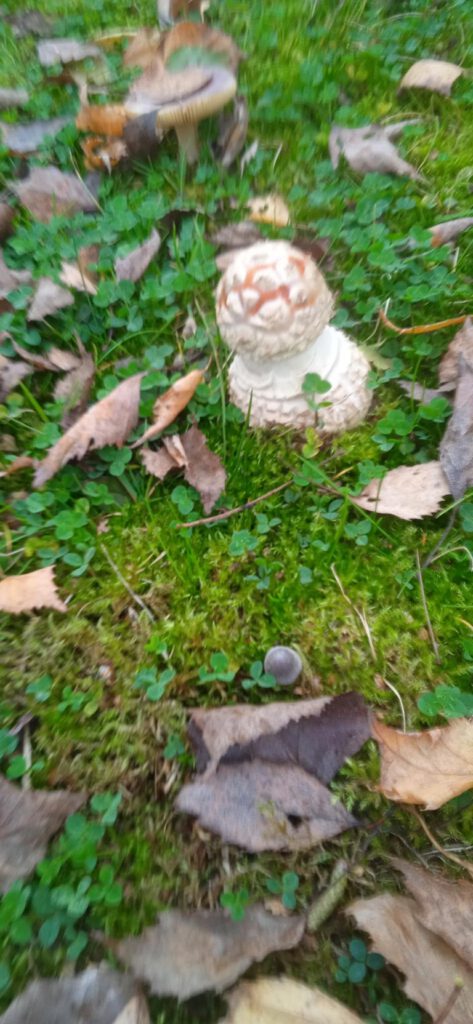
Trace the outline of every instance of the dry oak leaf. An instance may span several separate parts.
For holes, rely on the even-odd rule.
[[[180,378],[162,395],[158,397],[153,407],[153,414],[154,422],[145,432],[131,447],[134,448],[155,437],[174,421],[183,409],[187,406],[194,394],[197,387],[205,379],[202,370],[194,370]]]
[[[24,362],[11,360],[0,354],[0,402],[2,402],[24,377],[32,372],[31,366]]]
[[[219,457],[208,448],[204,434],[194,425],[190,430],[182,435],[163,438],[163,448],[155,452],[148,449],[143,449],[142,460],[148,471],[159,479],[163,479],[172,470],[184,469],[184,479],[199,492],[206,514],[210,511],[225,488],[226,480],[225,469]]]
[[[254,981],[243,981],[225,997],[228,1004],[228,1014],[219,1024],[362,1024],[361,1019],[349,1009],[319,989],[285,977],[275,978],[262,977]]]
[[[373,720],[372,727],[373,738],[379,743],[381,758],[381,770],[380,791],[390,799],[410,804],[421,804],[428,810],[437,809],[449,800],[473,787],[473,719],[462,718],[451,721],[448,725],[419,732],[404,733],[389,726],[378,720]]]
[[[459,329],[450,343],[439,365],[439,380],[441,384],[451,383],[452,385],[456,385],[458,379],[460,355],[463,355],[468,363],[473,366],[473,322],[471,317],[468,317],[460,329]]]
[[[290,222],[290,216],[288,208],[283,198],[276,193],[250,199],[247,205],[250,212],[250,220],[259,223],[269,224],[275,227],[286,227]]]
[[[72,121],[70,117],[59,117],[48,120],[42,120],[21,124],[2,124],[0,128],[3,143],[12,155],[25,156],[35,153],[48,137],[53,137]]]
[[[329,152],[332,164],[336,170],[342,154],[353,170],[361,174],[366,174],[372,172],[405,175],[414,180],[425,180],[421,174],[410,164],[401,158],[391,139],[398,137],[406,126],[419,123],[416,119],[403,121],[393,125],[382,126],[374,125],[353,129],[334,126],[329,135]]]
[[[392,863],[403,874],[407,887],[416,901],[416,917],[423,926],[443,939],[467,964],[473,971],[473,883],[463,880],[453,881],[399,858],[392,858]]]
[[[450,491],[449,483],[438,460],[411,466],[401,466],[388,472],[382,479],[372,479],[359,496],[350,498],[360,508],[380,514],[388,514],[404,520],[412,520],[436,513],[440,507],[443,499]]]
[[[432,235],[432,246],[437,247],[450,242],[455,241],[459,234],[473,226],[473,217],[463,217],[434,225],[429,230]]]
[[[463,69],[456,64],[441,60],[431,59],[424,59],[416,62],[411,66],[403,77],[400,84],[399,89],[418,88],[437,92],[445,96],[449,96],[454,83],[463,73]]]
[[[146,1002],[135,982],[129,976],[120,974],[105,965],[89,967],[78,975],[56,979],[42,979],[31,982],[21,995],[17,996],[0,1019],[0,1024],[42,1024],[109,1024],[149,1024],[150,1020]]]
[[[354,917],[358,927],[369,933],[375,950],[380,953],[406,976],[404,990],[409,998],[420,1004],[435,1021],[442,1019],[442,1024],[465,1024],[473,1020],[473,974],[466,964],[443,939],[424,927],[417,918],[417,904],[411,899],[386,893],[367,900],[357,900],[347,908],[346,912]],[[461,987],[446,1017],[442,1013],[456,994],[455,990],[460,981]]]
[[[115,388],[105,397],[89,408],[73,426],[69,428],[49,451],[45,458],[40,462],[34,478],[34,487],[39,487],[57,473],[59,469],[72,459],[81,459],[90,450],[95,450],[108,445],[122,445],[138,422],[140,394],[140,384],[143,374],[139,373],[125,380]]]
[[[56,38],[52,39],[44,39],[37,44],[37,51],[39,63],[44,67],[48,67],[57,64],[75,63],[90,58],[102,58],[102,53],[99,47],[92,43],[87,43],[71,38]]]
[[[188,913],[178,910],[169,910],[160,914],[157,925],[145,929],[140,936],[106,943],[134,975],[147,983],[152,993],[163,996],[174,996],[181,1000],[211,989],[219,992],[230,986],[255,961],[259,962],[272,951],[292,948],[301,940],[304,930],[304,918],[293,916],[287,919],[270,915],[259,903],[247,908],[244,920],[235,922],[222,911],[200,910]]]
[[[86,799],[86,793],[73,793],[63,790],[54,791],[26,790],[14,785],[0,775],[0,890],[5,893],[14,881],[26,877],[44,856],[49,838],[61,828],[66,818],[80,808]]]
[[[115,261],[115,270],[116,276],[118,281],[127,280],[134,282],[138,281],[145,272],[151,261],[158,252],[161,245],[161,239],[158,232],[154,228],[148,239],[142,244],[130,252],[123,258],[118,257]]]
[[[456,500],[462,497],[466,490],[473,485],[473,363],[469,362],[465,355],[461,352],[458,358],[458,377],[452,415],[448,423],[439,447],[440,464],[449,484],[450,492]]]
[[[221,764],[234,764],[257,758],[276,764],[298,765],[325,784],[331,780],[347,758],[354,755],[372,734],[368,710],[360,694],[350,692],[334,697],[324,697],[294,702],[274,702],[264,706],[237,705],[220,708],[194,708],[192,713],[188,732],[195,751],[198,772]]]
[[[45,223],[49,222],[55,215],[69,215],[78,211],[93,212],[99,210],[98,203],[80,179],[74,175],[63,172],[53,166],[31,168],[28,178],[18,182],[10,182],[10,187],[17,196],[22,204],[32,215],[36,219]]]
[[[38,281],[37,286],[27,313],[27,321],[34,321],[41,320],[48,316],[53,315],[61,309],[73,305],[74,299],[71,292],[61,286],[48,277],[41,277]]]
[[[220,835],[223,840],[253,852],[268,850],[297,850],[308,849],[357,824],[356,820],[333,796],[325,786],[299,767],[253,760],[239,764],[222,765],[215,771],[199,776],[183,787],[176,800],[176,809],[196,816],[203,827]]]
[[[6,577],[0,581],[0,611],[12,614],[17,614],[42,608],[50,608],[63,612],[67,612],[67,607],[59,597],[54,579],[54,566],[47,566],[41,569],[20,575]]]

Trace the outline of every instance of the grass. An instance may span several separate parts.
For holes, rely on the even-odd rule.
[[[399,78],[416,58],[434,56],[468,65],[473,14],[467,0],[450,3],[355,0],[339,3],[280,0],[269,5],[227,0],[211,6],[212,21],[232,34],[247,56],[239,76],[250,107],[250,140],[259,139],[259,152],[243,177],[216,167],[209,146],[216,126],[204,126],[201,162],[193,176],[178,164],[174,139],[168,138],[156,159],[103,178],[99,218],[34,224],[21,212],[6,251],[10,264],[53,274],[83,244],[99,242],[103,283],[95,300],[86,297],[37,328],[25,323],[26,294],[18,291],[13,311],[0,316],[1,326],[26,345],[71,344],[76,329],[101,365],[97,396],[143,365],[150,373],[141,411],[148,415],[157,389],[166,387],[176,349],[185,357],[197,343],[212,366],[190,409],[227,467],[228,483],[222,507],[234,507],[288,480],[288,488],[264,503],[212,527],[176,531],[176,524],[202,515],[197,494],[178,479],[156,485],[134,460],[110,474],[114,453],[105,451],[67,468],[31,499],[27,473],[5,483],[3,568],[11,574],[54,562],[62,595],[71,595],[68,614],[1,620],[2,724],[6,729],[26,710],[34,711],[33,772],[34,784],[122,794],[121,811],[98,847],[98,865],[111,863],[125,894],[117,906],[104,906],[85,922],[115,936],[139,932],[163,907],[217,906],[222,891],[247,889],[252,901],[268,894],[265,881],[291,870],[299,875],[298,908],[306,908],[344,855],[355,863],[346,898],[398,885],[387,857],[430,848],[415,819],[377,794],[378,757],[370,745],[341,771],[334,789],[368,823],[380,823],[369,843],[365,828],[304,854],[249,856],[231,847],[224,868],[220,841],[200,837],[190,821],[173,813],[173,799],[193,765],[185,737],[185,708],[272,700],[274,692],[240,687],[251,665],[274,642],[297,646],[306,669],[297,697],[357,689],[394,724],[401,725],[399,704],[385,678],[400,692],[410,729],[432,724],[418,711],[417,698],[443,681],[468,690],[471,675],[470,558],[471,506],[467,499],[439,559],[424,574],[426,599],[441,658],[438,664],[429,637],[416,574],[416,550],[425,555],[440,538],[447,515],[410,525],[357,512],[345,495],[384,468],[434,457],[445,423],[445,407],[419,411],[395,383],[405,377],[431,384],[451,332],[401,340],[376,324],[376,310],[391,299],[390,315],[402,324],[429,322],[468,311],[473,233],[462,236],[454,267],[448,249],[432,250],[426,228],[437,221],[471,213],[473,88],[467,76],[455,85],[451,100],[428,93],[397,95]],[[234,409],[222,402],[226,354],[216,335],[212,298],[218,275],[207,236],[213,226],[243,216],[247,197],[272,190],[284,194],[295,226],[278,234],[291,238],[297,232],[329,238],[328,280],[338,296],[338,321],[375,356],[373,405],[366,425],[321,447],[313,434],[251,432]],[[425,185],[374,174],[361,180],[345,166],[334,173],[327,160],[327,140],[331,122],[355,126],[375,119],[418,116],[422,123],[406,131],[400,150],[427,178]],[[364,1015],[374,1012],[363,986],[335,983],[333,975],[353,929],[342,913],[334,914],[310,944],[270,959],[267,968],[323,985]],[[57,435],[61,409],[51,401],[52,378],[38,374],[27,379],[0,409],[2,430],[15,438],[16,450],[40,456]],[[75,88],[43,82],[30,39],[16,41],[4,23],[1,84],[25,84],[32,92],[28,118],[75,111]],[[107,27],[153,23],[153,3],[80,5],[74,0],[39,4],[54,20],[54,34],[88,37]],[[111,270],[118,246],[125,251],[176,206],[191,211],[166,228],[160,256],[137,287],[116,287]],[[439,842],[459,846],[472,842],[472,806],[454,802],[428,818]],[[219,1019],[223,1005],[209,996],[177,1008],[173,1001],[154,1001],[154,1021],[179,1024]],[[67,169],[82,162],[77,131],[68,127],[41,155]],[[159,703],[133,686],[139,669],[170,666],[177,672]],[[25,984],[25,954],[4,934],[2,956],[13,974],[3,1005]],[[55,974],[64,960],[64,942],[47,951],[33,947],[28,973]],[[199,682],[199,670],[220,650],[226,653],[235,681]],[[333,576],[333,565],[352,604],[365,612],[375,653]],[[103,553],[103,545],[129,585],[152,612],[153,622],[132,599]],[[198,337],[184,344],[179,331],[191,310],[199,324]],[[389,972],[381,972],[377,998],[390,993],[403,1006]],[[49,695],[42,703],[26,688],[47,675]],[[65,539],[52,519],[64,511],[76,515]],[[8,181],[19,167],[3,150],[0,171]],[[311,480],[312,466],[322,467],[330,494]],[[185,752],[165,757],[170,739],[179,737]],[[103,952],[91,944],[78,965]],[[76,883],[80,870],[61,868]],[[117,368],[113,361],[128,356],[133,362]],[[107,533],[96,531],[106,517]]]

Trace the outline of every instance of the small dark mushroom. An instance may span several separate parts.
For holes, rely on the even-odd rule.
[[[290,647],[281,645],[277,645],[270,648],[266,654],[264,661],[264,670],[274,676],[278,684],[283,685],[292,685],[298,678],[302,670],[302,660],[298,653]]]

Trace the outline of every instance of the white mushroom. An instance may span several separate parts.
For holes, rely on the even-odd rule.
[[[369,364],[357,346],[342,332],[328,325],[334,306],[333,297],[319,269],[308,255],[283,241],[264,241],[239,251],[221,278],[217,291],[217,320],[223,339],[236,354],[230,368],[230,393],[234,403],[248,415],[253,426],[282,424],[304,427],[316,424],[323,433],[332,434],[354,427],[364,418],[370,405],[371,393],[366,386]],[[326,393],[316,396],[317,405],[304,388],[305,378],[312,373],[330,385]]]

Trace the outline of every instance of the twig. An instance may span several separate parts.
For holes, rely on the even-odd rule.
[[[422,603],[424,611],[428,633],[434,652],[437,663],[440,664],[441,660],[439,653],[439,648],[433,629],[428,609],[425,592],[419,554],[418,550],[416,550],[416,573],[419,585]]]
[[[399,335],[419,335],[437,331],[444,328],[455,325],[462,324],[468,319],[468,313],[459,317],[450,318],[442,321],[429,324],[410,327],[401,328],[391,321],[386,315],[383,309],[378,310],[378,317],[384,325]]]
[[[30,775],[32,764],[32,748],[29,724],[25,724],[23,734],[22,754],[26,765],[26,770],[22,777],[21,785],[24,790],[31,790],[31,779]]]
[[[189,522],[181,523],[176,525],[176,529],[184,529],[225,520],[236,514],[251,508],[286,488],[291,484],[291,479],[260,496],[232,509],[214,515]]]
[[[101,543],[100,548],[109,564],[119,580],[133,600],[140,606],[147,616],[150,621],[155,622],[156,618],[138,594],[134,592],[130,585],[125,579],[105,546]]]
[[[371,655],[374,661],[376,661],[376,651],[373,642],[369,625],[364,612],[359,610],[353,603],[344,590],[343,585],[339,577],[334,564],[331,564],[331,571],[344,598],[358,618],[361,624],[367,638]]]
[[[457,511],[457,507],[455,506],[452,511],[446,526],[441,536],[428,555],[427,555],[422,564],[422,569],[426,568],[434,561],[437,556],[437,553],[453,528],[456,519]]]
[[[459,978],[455,983],[451,993],[443,1009],[440,1014],[432,1024],[443,1024],[447,1021],[451,1011],[455,1004],[463,988],[463,981]]]
[[[420,813],[413,807],[411,806],[408,808],[415,817],[421,826],[430,841],[436,850],[440,853],[447,859],[451,861],[467,872],[473,877],[473,865],[470,864],[465,860],[448,851],[440,845],[431,831]]]
[[[407,723],[405,711],[402,699],[400,694],[396,687],[391,683],[383,676],[383,680],[388,689],[392,691],[395,695],[398,700],[400,706],[403,726],[403,733],[407,732]]]

